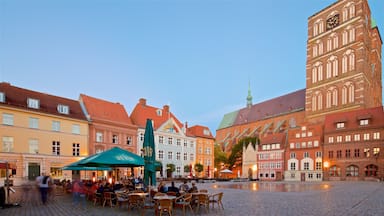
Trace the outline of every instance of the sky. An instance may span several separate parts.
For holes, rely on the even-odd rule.
[[[129,116],[140,98],[146,98],[148,105],[160,108],[168,104],[172,113],[182,122],[188,122],[188,126],[199,125],[208,126],[214,135],[222,119],[225,114],[245,107],[249,88],[251,91],[254,104],[305,88],[307,25],[308,18],[337,0],[271,0],[267,1],[255,0],[0,0],[0,81],[10,83],[15,86],[76,100],[83,94],[112,102],[118,102],[124,105]],[[369,0],[371,11],[384,39],[384,0]]]

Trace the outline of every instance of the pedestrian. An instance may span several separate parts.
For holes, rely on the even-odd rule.
[[[186,180],[184,180],[184,183],[180,185],[179,190],[179,191],[188,192],[189,190],[189,185],[188,185]]]
[[[83,209],[86,209],[86,191],[84,183],[79,179],[75,179],[75,180],[72,185],[73,185],[72,191],[73,197],[73,205],[76,206],[81,207],[81,205]]]
[[[48,195],[48,191],[51,179],[50,178],[47,174],[46,176],[45,173],[42,173],[41,175],[36,178],[36,182],[39,188],[41,195],[41,199],[43,204],[45,205],[47,203]]]

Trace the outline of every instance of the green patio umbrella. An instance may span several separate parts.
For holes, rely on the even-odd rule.
[[[103,166],[95,167],[90,167],[82,165],[80,165],[86,158],[80,160],[65,166],[60,169],[65,170],[82,170],[89,171],[104,170],[109,171],[113,169],[109,167],[101,167]]]
[[[152,125],[152,121],[151,119],[147,119],[144,137],[143,148],[144,162],[145,160],[144,171],[144,182],[146,186],[150,185],[155,186],[156,184],[156,171],[155,150],[155,145],[153,129]]]
[[[144,166],[144,159],[138,155],[118,147],[114,147],[106,151],[92,155],[82,160],[82,161],[78,164],[82,166],[93,167],[133,167]]]

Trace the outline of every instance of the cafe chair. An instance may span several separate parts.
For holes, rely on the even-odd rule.
[[[197,210],[200,211],[200,208],[203,207],[205,208],[207,214],[209,210],[209,198],[207,194],[198,194],[197,199]]]
[[[216,204],[218,208],[224,209],[222,202],[223,192],[219,192],[221,193],[212,194],[214,195],[209,196],[209,203],[213,204],[212,205],[212,208],[214,208],[215,204]]]
[[[158,208],[159,216],[161,216],[165,213],[167,213],[167,215],[172,216],[173,210],[173,201],[170,199],[162,199],[158,200]]]
[[[103,195],[103,207],[104,207],[106,203],[111,207],[115,206],[114,205],[115,200],[116,202],[116,197],[113,192],[104,192]]]
[[[128,206],[129,206],[129,200],[126,194],[122,193],[116,193],[116,197],[118,205],[121,207],[124,203]]]
[[[193,209],[192,208],[192,194],[186,194],[177,198],[175,202],[175,208],[179,207],[183,209],[183,215],[185,216],[186,210],[186,208],[188,208],[194,213]]]

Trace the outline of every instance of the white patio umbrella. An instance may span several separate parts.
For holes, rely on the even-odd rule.
[[[224,174],[224,176],[229,177],[226,175],[234,173],[232,171],[228,169],[223,169],[225,170],[221,170],[220,173]]]

